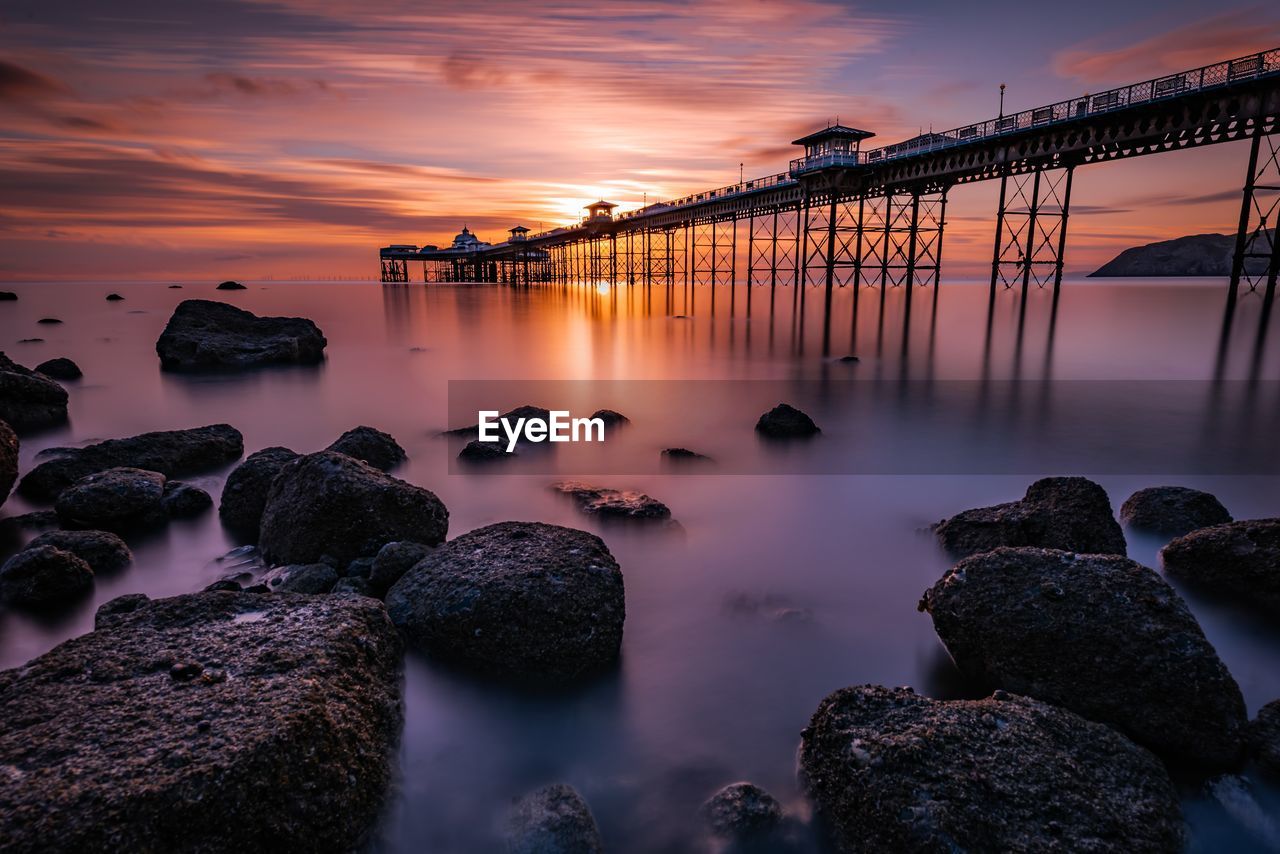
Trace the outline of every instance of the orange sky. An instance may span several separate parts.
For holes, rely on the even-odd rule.
[[[876,131],[878,144],[987,117],[995,112],[997,83],[1009,83],[1007,109],[1013,111],[1280,44],[1280,14],[1275,7],[1184,2],[1111,4],[1090,0],[1029,13],[1025,3],[848,3],[831,0],[719,0],[453,4],[391,0],[209,0],[201,3],[16,1],[0,7],[0,275],[7,280],[375,276],[378,245],[446,242],[464,221],[487,240],[519,221],[536,228],[573,221],[584,203],[604,196],[627,207],[734,182],[742,162],[749,177],[785,170],[791,139],[834,118]],[[1067,267],[1088,271],[1127,246],[1189,233],[1233,230],[1245,168],[1241,145],[1229,145],[1083,169],[1077,174]],[[995,186],[978,185],[953,191],[945,262],[951,275],[976,274],[989,262]]]

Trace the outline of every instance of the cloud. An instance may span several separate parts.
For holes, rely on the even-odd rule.
[[[1154,74],[1171,73],[1271,48],[1280,42],[1280,22],[1273,7],[1263,8],[1254,7],[1224,13],[1110,50],[1103,49],[1094,41],[1057,53],[1052,65],[1058,74],[1092,84],[1101,83],[1115,85],[1128,81],[1149,78]]]
[[[54,94],[65,94],[69,89],[63,83],[45,75],[12,62],[0,60],[0,101],[19,101],[38,98]]]

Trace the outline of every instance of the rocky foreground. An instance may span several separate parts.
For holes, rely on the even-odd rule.
[[[59,646],[21,668],[0,673],[0,816],[4,816],[4,850],[13,852],[224,851],[270,850],[347,851],[360,844],[377,816],[391,780],[391,760],[401,721],[399,681],[401,643],[379,602],[361,597],[312,597],[206,593],[155,601],[125,596],[100,608],[96,630]]]
[[[618,666],[626,609],[622,570],[602,539],[586,531],[532,522],[500,522],[449,539],[449,511],[433,492],[387,474],[407,458],[394,437],[362,425],[315,454],[275,446],[252,454],[228,476],[218,512],[247,557],[207,592],[157,601],[125,595],[99,608],[96,630],[0,677],[0,850],[350,851],[364,845],[386,798],[401,719],[399,672],[404,647],[486,679],[547,689],[579,683]],[[941,701],[879,686],[844,687],[824,700],[801,735],[800,770],[820,830],[838,850],[1181,851],[1184,841],[1178,798],[1162,760],[1187,775],[1280,767],[1280,706],[1271,704],[1250,724],[1238,686],[1179,595],[1154,571],[1127,559],[1125,535],[1103,487],[1082,478],[1049,478],[1033,483],[1020,500],[960,512],[934,527],[938,543],[959,561],[924,594],[921,605],[962,673],[995,692],[985,700]],[[229,465],[245,451],[238,430],[217,424],[54,450],[19,482],[24,497],[54,505],[38,521],[66,527],[37,536],[0,567],[0,600],[10,607],[53,611],[83,600],[99,575],[123,571],[133,559],[124,537],[211,507],[210,495],[173,477]],[[1234,521],[1216,497],[1167,485],[1136,492],[1120,509],[1129,530],[1174,538],[1161,554],[1170,576],[1272,609],[1280,588],[1280,520]],[[806,817],[747,781],[712,792],[700,811],[716,847],[734,851],[790,851]],[[514,803],[506,827],[509,851],[596,852],[604,845],[587,801],[567,784],[537,787]],[[575,483],[554,484],[591,517],[669,520],[669,508],[645,494]],[[809,416],[784,404],[761,416],[756,431],[773,440],[817,434]],[[0,421],[0,487],[5,495],[18,476],[18,437]],[[39,397],[53,380],[22,368],[0,379]]]
[[[906,689],[860,686],[836,691],[822,702],[803,734],[800,757],[803,778],[820,816],[830,825],[838,850],[850,852],[909,851],[1083,851],[1174,852],[1182,849],[1182,821],[1177,794],[1166,771],[1155,757],[1111,729],[1050,705],[1004,693],[985,700],[944,702],[921,697]]]

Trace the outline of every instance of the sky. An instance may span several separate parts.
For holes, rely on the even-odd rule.
[[[881,144],[994,116],[1002,81],[1009,112],[1280,45],[1280,5],[1221,2],[844,2],[840,0],[650,0],[448,3],[431,0],[109,0],[0,0],[0,280],[375,277],[380,245],[447,243],[463,224],[495,243],[516,223],[546,228],[575,221],[585,203],[604,197],[626,208],[736,182],[741,165],[748,177],[785,171],[795,138],[835,120],[874,131]],[[1239,211],[1247,144],[1233,143],[1080,169],[1076,177],[1066,266],[1086,272],[1129,246],[1195,233],[1232,231]],[[956,188],[949,199],[946,265],[951,274],[977,274],[990,262],[996,187],[989,183]]]

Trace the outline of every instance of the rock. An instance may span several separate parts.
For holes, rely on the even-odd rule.
[[[105,575],[120,571],[132,563],[133,556],[127,544],[117,535],[106,531],[94,530],[45,531],[28,544],[27,548],[50,546],[76,555],[88,565],[95,575]]]
[[[41,609],[59,605],[78,599],[93,587],[94,573],[86,562],[71,552],[45,545],[25,549],[12,557],[0,567],[0,600],[18,607]],[[6,721],[6,726],[12,725],[12,721]]]
[[[172,284],[167,287],[170,289],[181,289],[184,287],[180,284]]]
[[[501,442],[482,442],[478,440],[470,440],[459,453],[457,458],[467,463],[482,463],[507,459],[517,455],[514,451],[508,452]]]
[[[114,292],[107,295],[105,299],[108,301],[120,301],[124,300],[124,297],[117,293]]]
[[[1056,550],[1002,548],[962,560],[925,594],[920,607],[931,615],[936,631],[960,669],[971,678],[1073,710],[1087,718],[1112,725],[1140,743],[1170,758],[1216,768],[1231,766],[1238,758],[1246,719],[1241,691],[1181,598],[1157,573],[1128,559],[1109,555],[1079,555]]]
[[[348,593],[377,598],[368,579],[361,577],[346,577],[338,579],[331,592],[335,594]]]
[[[345,571],[344,577],[356,577],[367,579],[371,577],[375,557],[362,557],[350,562]]]
[[[714,835],[729,839],[749,840],[753,837],[768,835],[777,829],[783,817],[782,805],[765,790],[749,782],[739,782],[723,787],[701,806],[701,812]]]
[[[0,302],[7,301],[16,301],[18,298],[17,294],[13,292],[4,291],[0,291]]]
[[[20,443],[16,434],[8,424],[0,419],[0,507],[6,501],[18,476],[18,468]]]
[[[0,774],[0,814],[5,817],[5,848],[16,854],[47,851],[284,851],[343,852],[362,848],[381,811],[392,776],[392,760],[401,722],[400,643],[379,602],[355,597],[262,596],[217,591],[134,603],[127,610],[99,611],[95,632],[67,641],[24,667],[0,674],[0,767],[17,773]],[[190,680],[169,675],[176,664]]]
[[[856,363],[860,362],[860,358],[858,356],[849,354],[851,355],[845,355],[840,357],[838,361],[842,363]]]
[[[1280,519],[1263,519],[1227,523],[1197,530],[1171,541],[1160,552],[1162,567],[1170,575],[1213,592],[1241,598],[1271,613],[1280,613]]]
[[[74,380],[82,377],[82,372],[78,365],[70,359],[59,357],[40,363],[35,370],[51,378],[59,380]]]
[[[290,449],[278,446],[265,448],[252,454],[229,474],[223,490],[219,507],[219,516],[225,526],[256,541],[263,512],[272,481],[286,464],[298,458],[298,454]]]
[[[666,461],[674,463],[697,462],[713,462],[712,458],[685,448],[666,448],[661,451],[661,457]]]
[[[471,531],[433,550],[395,583],[385,597],[390,616],[414,646],[431,655],[468,664],[481,672],[539,684],[568,682],[606,668],[616,662],[621,642],[625,612],[623,579],[619,568],[602,539],[583,531],[540,523],[504,522]]]
[[[410,569],[433,551],[430,547],[416,542],[400,541],[388,543],[379,550],[372,565],[369,579],[372,589],[381,597]]]
[[[1183,822],[1176,790],[1158,759],[1111,729],[1050,705],[1001,692],[985,700],[937,701],[915,695],[911,690],[865,686],[840,689],[823,700],[802,735],[800,762],[803,781],[839,851],[1115,851],[1182,852]]]
[[[202,514],[213,506],[213,499],[205,490],[184,482],[173,480],[165,484],[162,502],[165,511],[171,519],[184,519],[193,518]]]
[[[19,493],[32,500],[51,501],[64,489],[84,476],[116,467],[141,468],[171,477],[197,473],[221,466],[238,459],[243,452],[243,441],[240,432],[225,423],[192,429],[154,432],[126,438],[108,440],[82,448],[59,448],[60,456],[41,463],[24,477],[19,486]]]
[[[1280,775],[1280,699],[1269,703],[1260,709],[1256,718],[1249,726],[1249,743],[1251,756],[1263,769],[1274,775]]]
[[[1132,528],[1166,535],[1179,536],[1197,529],[1233,521],[1231,515],[1215,496],[1206,492],[1177,486],[1147,488],[1137,491],[1125,501],[1120,510],[1120,521]]]
[[[312,563],[329,554],[344,566],[358,557],[373,555],[387,543],[405,539],[432,545],[444,541],[448,527],[448,510],[432,492],[397,479],[345,455],[324,450],[286,463],[272,484],[262,518],[259,545],[265,555],[280,563]]]
[[[551,484],[553,490],[572,497],[584,513],[610,519],[647,520],[666,520],[671,518],[670,509],[663,503],[641,492],[598,487],[575,481],[562,481]]]
[[[19,365],[0,352],[0,419],[6,422],[19,435],[61,425],[67,421],[67,392],[57,383],[45,376]]]
[[[56,527],[60,524],[56,514],[53,510],[41,510],[0,519],[0,538],[7,539],[13,539],[25,531]]]
[[[22,344],[27,343],[43,343],[46,339],[39,337],[30,337],[18,339],[18,343]]]
[[[236,281],[228,280],[222,282],[216,286],[216,290],[228,291],[231,290],[244,290],[248,288],[244,285]]]
[[[236,592],[240,592],[244,589],[239,582],[229,579],[220,579],[203,588],[203,592],[214,592],[219,591]]]
[[[346,432],[337,440],[329,446],[327,450],[345,454],[383,471],[389,471],[404,462],[407,458],[406,453],[393,437],[386,433],[367,426],[360,426]]]
[[[513,425],[518,419],[526,419],[532,418],[550,421],[550,409],[529,405],[523,405],[503,413],[498,417],[509,420]],[[474,424],[469,426],[444,431],[441,435],[448,435],[471,436],[478,438],[479,424]]]
[[[781,403],[760,417],[755,428],[757,432],[768,438],[802,438],[812,436],[822,431],[807,414],[784,403]]]
[[[576,790],[565,783],[545,786],[522,797],[514,805],[507,822],[507,854],[601,854],[603,847],[597,826],[588,806]]]
[[[1128,249],[1089,275],[1093,277],[1133,277],[1230,276],[1236,238],[1234,235],[1214,234],[1202,234],[1182,237]],[[1266,258],[1246,259],[1247,269],[1255,273],[1265,272]]]
[[[608,409],[599,409],[590,416],[593,420],[597,418],[602,420],[606,429],[622,426],[630,423],[630,419],[624,415],[614,410]]]
[[[37,324],[50,325],[59,325],[63,323],[61,319],[53,317],[44,317],[37,320]]]
[[[276,592],[285,592],[311,594],[321,594],[330,592],[339,579],[338,571],[326,564],[316,564],[283,566],[273,570],[263,579],[270,589]]]
[[[55,503],[55,510],[65,526],[103,530],[115,533],[125,533],[162,524],[168,518],[162,503],[166,478],[162,474],[135,468],[120,467],[89,475],[62,491]]]
[[[1020,501],[964,511],[938,524],[934,530],[939,544],[956,559],[1003,546],[1016,547],[1029,546],[1078,552],[1126,555],[1126,544],[1123,532],[1114,517],[1108,496],[1100,485],[1081,477],[1054,477],[1035,481]]]
[[[317,326],[309,319],[292,317],[260,317],[225,303],[205,300],[186,300],[177,307],[157,342],[156,349],[164,369],[174,371],[202,371],[237,370],[272,364],[314,364],[322,361],[327,341]]]
[[[94,622],[95,628],[101,628],[105,623],[113,618],[132,613],[149,604],[151,600],[147,595],[139,593],[121,595],[109,600],[98,607],[95,613]],[[168,662],[161,662],[162,666]]]

